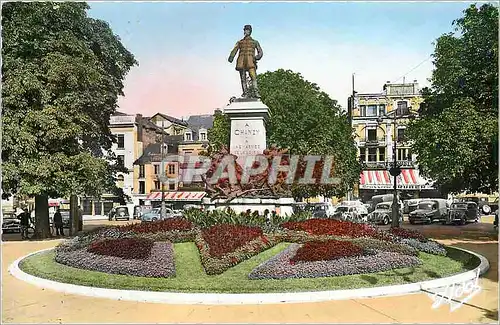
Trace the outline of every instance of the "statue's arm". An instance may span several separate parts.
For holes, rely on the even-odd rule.
[[[228,61],[231,63],[236,55],[239,49],[239,40],[235,45],[229,56]]]
[[[260,60],[261,59],[263,55],[263,51],[261,47],[259,42],[257,41],[255,41],[255,43],[257,51],[256,60]]]

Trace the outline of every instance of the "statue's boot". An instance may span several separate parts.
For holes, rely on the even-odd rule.
[[[248,94],[248,90],[246,78],[245,74],[241,75],[240,74],[241,79],[241,83],[242,89],[243,92],[241,97],[244,98],[246,98]]]

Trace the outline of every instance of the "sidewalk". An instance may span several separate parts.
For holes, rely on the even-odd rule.
[[[59,240],[39,242],[2,242],[2,322],[9,323],[292,323],[479,323],[498,323],[498,277],[498,241],[465,240],[443,240],[443,244],[454,245],[475,251],[488,258],[491,268],[480,281],[482,291],[461,308],[453,312],[449,312],[449,306],[444,305],[433,311],[431,299],[425,294],[395,297],[296,304],[225,306],[188,305],[169,305],[109,300],[63,294],[53,291],[41,289],[16,279],[7,272],[8,267],[15,259],[34,251],[55,246]]]

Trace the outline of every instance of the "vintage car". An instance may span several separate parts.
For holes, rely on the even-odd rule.
[[[21,232],[20,221],[14,212],[10,213],[4,213],[2,217],[2,231],[3,233],[14,232]]]
[[[166,217],[162,218],[161,213],[161,207],[159,207],[151,210],[152,211],[147,212],[142,215],[141,220],[143,222],[153,222],[170,218],[176,217],[177,215],[175,211],[169,208],[165,208],[166,210],[165,216]]]
[[[423,200],[421,199],[409,199],[403,201],[403,212],[404,214],[408,214],[417,209],[418,205],[419,202]]]
[[[119,206],[112,208],[108,214],[108,217],[109,221],[113,220],[113,219],[117,221],[120,219],[125,220],[130,220],[130,216],[128,207],[124,205],[123,206]]]
[[[446,219],[448,213],[447,200],[443,199],[426,199],[419,202],[417,209],[413,211],[409,214],[409,220],[410,224],[414,224],[418,222],[425,223],[431,223],[437,220],[442,221]]]
[[[336,207],[335,211],[331,217],[338,220],[350,221],[359,222],[363,222],[367,221],[367,211],[365,207],[361,206],[353,206],[341,205]]]
[[[460,194],[455,197],[456,201],[461,202],[475,202],[478,206],[479,209],[482,214],[487,215],[491,214],[498,209],[498,194],[494,195],[490,195],[479,193],[474,194]]]
[[[327,202],[322,202],[324,203],[318,203],[314,205],[314,208],[312,212],[314,218],[328,218],[332,217],[335,211],[334,207],[331,203]]]
[[[368,222],[373,223],[379,224],[381,223],[385,225],[386,225],[392,222],[392,202],[380,202],[382,203],[378,203],[374,211],[369,214],[367,218]],[[399,209],[398,214],[399,214],[400,222],[404,221],[403,220],[403,214],[401,209]]]
[[[452,203],[448,213],[447,218],[443,223],[450,224],[456,224],[458,223],[463,225],[469,222],[479,222],[480,214],[478,206],[475,202],[455,202],[457,203]]]

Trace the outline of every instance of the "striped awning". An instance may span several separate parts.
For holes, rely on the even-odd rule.
[[[201,201],[201,200],[206,194],[206,192],[192,192],[179,191],[175,192],[165,192],[164,194],[165,200],[172,201]],[[151,192],[151,193],[147,195],[146,200],[151,200],[153,201],[162,199],[162,193],[160,192]]]
[[[394,185],[393,186],[394,179],[387,170],[370,170],[368,171],[362,171],[360,178],[360,189],[392,189]],[[417,190],[424,189],[431,189],[432,187],[429,182],[421,177],[417,169],[402,169],[401,175],[397,177],[397,189],[413,189]]]

